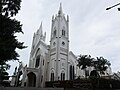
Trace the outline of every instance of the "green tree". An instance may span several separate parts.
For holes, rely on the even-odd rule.
[[[106,59],[102,57],[98,57],[95,59],[94,60],[92,64],[94,64],[91,66],[94,66],[95,70],[91,71],[91,73],[90,78],[92,82],[93,90],[95,90],[96,87],[98,90],[99,86],[99,82],[100,76],[101,74],[101,76],[106,73],[103,72],[107,70],[105,69],[109,68],[107,67],[111,65],[109,61]],[[100,73],[100,75],[98,74]]]
[[[22,28],[22,24],[20,24],[20,21],[16,20],[14,17],[18,12],[20,9],[21,0],[0,0],[0,63],[1,67],[8,64],[5,63],[10,60],[18,60],[19,55],[16,51],[16,49],[22,49],[27,47],[22,45],[24,44],[23,42],[19,42],[17,38],[15,37],[18,37],[14,34],[19,33],[23,33]],[[2,68],[0,72],[3,73],[4,70],[6,70],[6,69],[2,70]]]
[[[24,45],[23,47],[23,42],[19,42],[18,39],[15,38],[18,37],[14,35],[17,33],[23,33],[22,28],[22,24],[21,26],[20,22],[15,19],[10,18],[14,16],[18,13],[18,10],[20,10],[20,6],[21,0],[0,0],[0,61],[1,63],[5,61],[5,62],[11,60],[18,60],[19,55],[16,51],[16,49],[22,49],[26,47]]]
[[[86,68],[90,66],[92,66],[93,57],[92,59],[90,55],[80,55],[77,60],[78,62],[77,66],[83,70],[85,71],[85,78],[87,75]]]
[[[109,65],[111,65],[109,61],[106,59],[102,57],[97,57],[96,61],[94,61],[94,66],[97,71],[100,72],[101,77],[104,73],[105,75],[104,71],[106,71],[106,69],[107,69]]]

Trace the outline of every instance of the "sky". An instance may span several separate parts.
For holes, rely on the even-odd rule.
[[[48,45],[50,40],[51,22],[52,16],[57,14],[59,9],[60,3],[62,3],[62,6],[63,12],[65,16],[69,15],[69,27],[70,51],[71,51],[76,55],[85,54],[90,55],[95,58],[95,57],[99,57],[102,56],[108,60],[110,61],[112,70],[114,72],[120,71],[120,24],[119,26],[120,20],[120,14],[117,10],[120,6],[118,6],[106,12],[106,8],[110,6],[114,5],[120,2],[120,0],[22,0],[21,7],[21,9],[15,18],[20,21],[22,25],[23,23],[22,31],[23,29],[24,34],[17,34],[18,37],[17,37],[19,41],[24,42],[24,45],[29,46],[25,49],[21,50],[16,50],[20,55],[19,59],[23,62],[24,65],[28,64],[29,62],[30,53],[33,36],[34,32],[36,32],[42,22],[43,27],[43,31],[46,32],[47,37],[46,38],[46,42]],[[12,62],[10,62],[11,66],[11,68],[9,71],[10,74],[14,73],[13,72],[15,67],[19,65],[17,61]]]

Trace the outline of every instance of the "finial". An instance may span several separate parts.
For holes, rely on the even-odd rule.
[[[67,14],[67,20],[69,23],[69,16]]]
[[[40,29],[42,29],[42,20],[39,28]]]
[[[42,26],[42,20],[39,28],[37,32],[37,34],[41,35],[39,36],[43,35]]]
[[[58,13],[60,16],[63,12],[62,11],[62,3],[60,3],[60,7]]]
[[[60,11],[62,11],[62,3],[60,3]]]

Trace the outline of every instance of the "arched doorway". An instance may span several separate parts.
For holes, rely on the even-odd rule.
[[[36,85],[36,76],[33,72],[29,72],[31,73],[28,73],[27,77],[28,75],[28,87],[35,87]]]

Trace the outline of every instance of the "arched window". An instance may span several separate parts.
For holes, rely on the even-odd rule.
[[[75,75],[73,74],[75,74],[74,71],[74,66],[70,65],[70,80],[73,80]]]
[[[52,71],[51,76],[51,81],[54,81],[54,73]]]
[[[40,55],[38,55],[36,59],[36,62],[35,67],[38,67],[40,62]]]
[[[74,80],[75,75],[74,71],[75,73],[74,69],[74,66],[72,66],[72,72],[73,74],[72,79]]]
[[[53,37],[55,37],[57,33],[56,28],[53,33]]]
[[[65,36],[65,30],[63,28],[62,32],[62,36]]]
[[[65,80],[65,73],[63,71],[61,74],[61,80]]]
[[[40,48],[38,48],[35,55],[35,67],[36,69],[39,65],[40,61]]]
[[[69,72],[70,75],[70,80],[72,80],[72,65],[70,65],[70,71],[69,69],[70,73]]]

